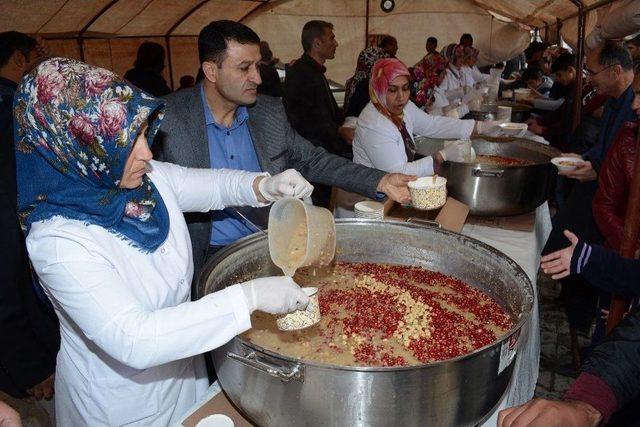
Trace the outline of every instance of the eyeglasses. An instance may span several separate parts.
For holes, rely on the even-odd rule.
[[[586,77],[587,77],[591,78],[600,73],[616,65],[620,65],[616,63],[617,64],[611,64],[605,67],[599,71],[595,72],[586,67],[585,68]]]

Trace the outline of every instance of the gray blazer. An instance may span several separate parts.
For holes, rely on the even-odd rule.
[[[370,197],[375,197],[377,185],[386,172],[355,164],[347,159],[331,154],[321,147],[316,147],[296,133],[288,122],[281,99],[259,94],[257,102],[248,108],[248,126],[261,168],[273,175],[290,168],[298,170],[307,180],[334,186]],[[209,152],[205,121],[204,110],[200,95],[200,84],[195,87],[178,91],[166,96],[166,111],[158,134],[154,142],[153,149],[156,159],[188,167],[199,168],[210,168]],[[189,213],[184,215],[187,221],[192,242],[195,273],[197,274],[204,263],[210,239],[211,227],[211,213]],[[257,224],[265,227],[269,209],[243,208],[241,212]]]

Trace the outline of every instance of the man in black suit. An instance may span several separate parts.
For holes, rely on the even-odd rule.
[[[13,114],[12,107],[14,94],[21,77],[39,62],[40,56],[36,40],[24,34],[15,32],[0,33],[0,222],[1,226],[0,255],[0,336],[2,340],[0,347],[0,390],[19,398],[30,396],[50,398],[53,394],[53,382],[56,356],[59,346],[58,325],[54,315],[36,293],[31,272],[23,234],[18,221],[17,206],[16,171],[13,135]]]
[[[334,59],[337,45],[332,23],[316,20],[305,23],[302,32],[301,41],[304,52],[294,64],[286,68],[283,101],[289,122],[300,135],[316,146],[322,147],[331,153],[351,158],[352,156],[350,144],[353,139],[354,129],[342,126],[344,119],[342,110],[337,104],[325,75],[326,69],[325,64],[327,60]],[[330,187],[311,181],[315,188],[312,198],[315,205],[328,206],[331,191]]]

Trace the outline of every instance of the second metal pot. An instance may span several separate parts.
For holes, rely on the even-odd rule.
[[[555,169],[549,160],[559,155],[559,151],[547,145],[524,139],[515,138],[508,142],[493,142],[482,139],[473,139],[472,144],[477,155],[493,155],[528,160],[533,164],[526,166],[501,166],[470,163],[444,162],[440,173],[448,179],[447,188],[450,196],[468,205],[470,209],[470,214],[480,216],[511,216],[531,212],[547,200],[551,190]],[[431,155],[442,148],[443,140],[416,139],[418,153],[425,155]]]

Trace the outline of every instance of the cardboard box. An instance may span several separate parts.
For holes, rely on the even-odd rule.
[[[439,223],[441,227],[454,232],[460,232],[464,225],[469,212],[468,206],[450,197],[448,197],[444,206],[438,210],[428,211],[424,211],[409,207],[406,207],[394,202],[385,203],[385,218],[392,219],[415,220],[418,224],[421,220],[432,221]]]

